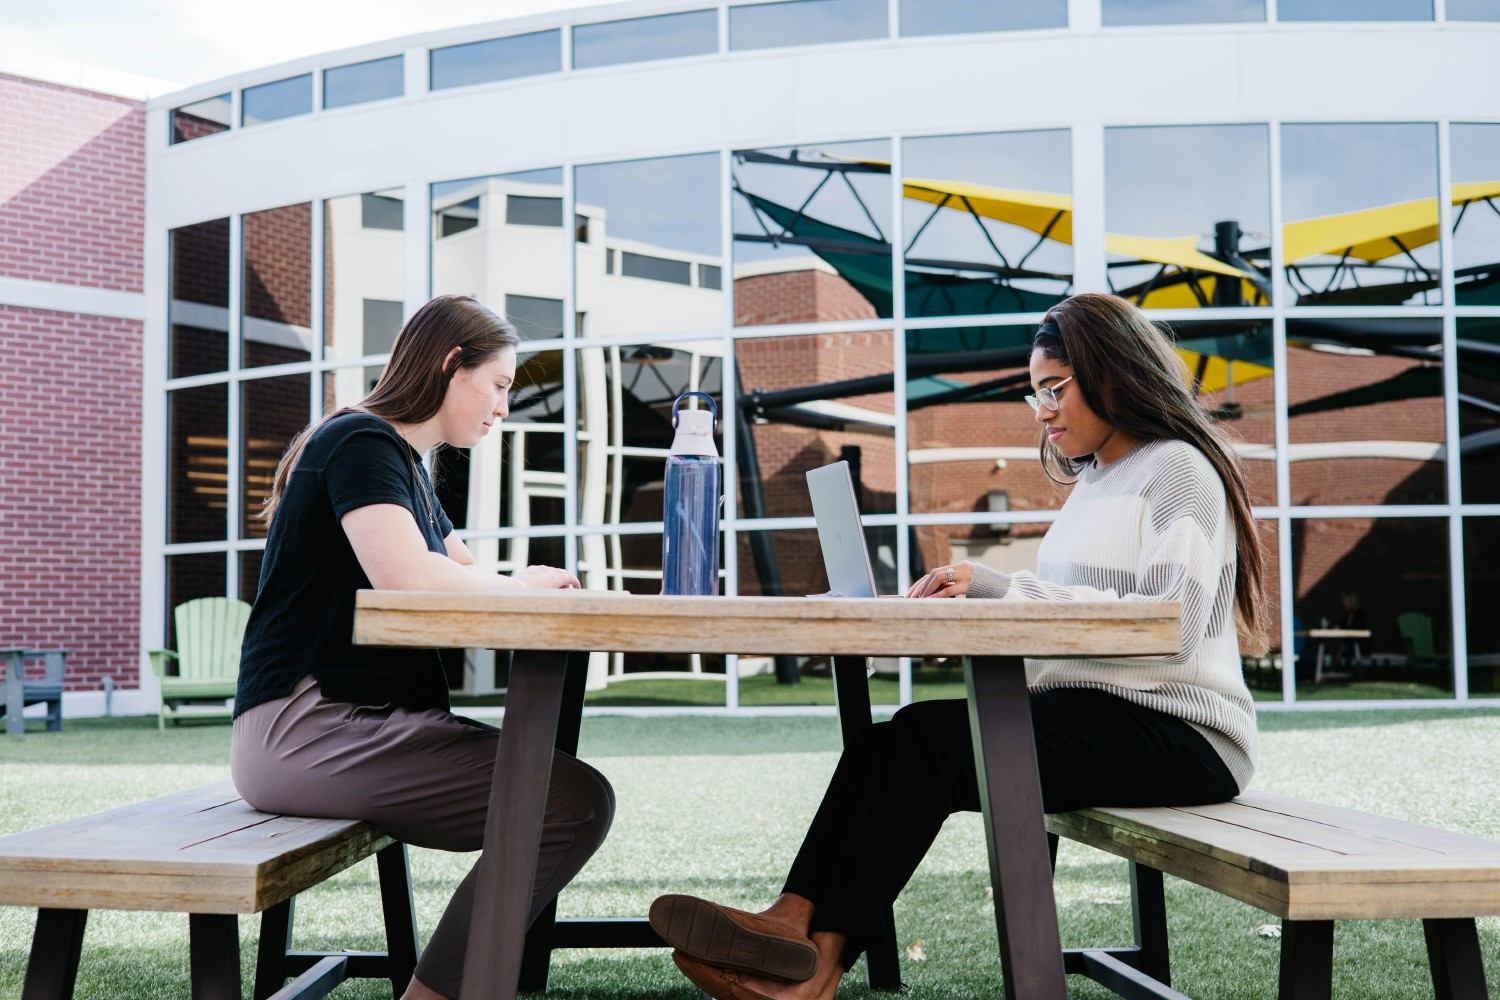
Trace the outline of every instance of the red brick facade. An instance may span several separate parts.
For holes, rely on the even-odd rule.
[[[98,691],[106,676],[122,687],[137,687],[140,673],[140,587],[142,324],[138,321],[0,304],[0,574],[0,646],[70,649],[65,686],[72,691]],[[0,74],[0,277],[134,293],[143,290],[144,171],[144,105],[138,102]]]

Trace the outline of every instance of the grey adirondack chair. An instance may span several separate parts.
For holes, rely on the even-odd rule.
[[[198,708],[183,713],[179,707],[184,702],[225,701],[235,696],[241,645],[250,609],[247,602],[221,597],[205,597],[184,602],[173,609],[178,647],[176,651],[162,649],[149,651],[153,669],[160,680],[161,694],[158,724],[163,731],[168,717],[175,724],[182,718],[229,718],[231,708]],[[175,664],[176,672],[169,672],[170,664]]]

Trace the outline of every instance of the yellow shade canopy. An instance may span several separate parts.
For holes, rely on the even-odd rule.
[[[1436,241],[1440,232],[1437,198],[1427,198],[1288,223],[1284,227],[1284,257],[1289,264],[1318,255],[1348,256],[1369,262],[1379,261]],[[1500,181],[1456,183],[1452,187],[1452,203],[1456,206],[1500,196]]]
[[[1062,243],[1072,245],[1071,196],[1066,194],[1005,189],[958,181],[911,179],[904,182],[905,198],[941,205],[966,212],[964,201],[979,215],[1024,228]]]
[[[1208,394],[1224,390],[1231,383],[1236,385],[1273,375],[1274,369],[1245,361],[1228,359],[1212,355],[1207,356],[1207,363],[1202,362],[1205,356],[1196,352],[1179,349],[1176,352],[1186,366],[1190,377],[1196,376],[1202,368],[1202,377],[1198,387],[1199,394]]]

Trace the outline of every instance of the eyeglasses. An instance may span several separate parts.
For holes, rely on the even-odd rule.
[[[1050,411],[1057,411],[1059,407],[1056,391],[1073,380],[1075,376],[1070,376],[1050,386],[1038,389],[1035,395],[1028,395],[1024,397],[1034,411],[1039,411],[1044,406]]]

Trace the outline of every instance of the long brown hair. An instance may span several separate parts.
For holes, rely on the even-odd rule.
[[[1166,335],[1129,301],[1112,295],[1085,292],[1066,299],[1048,311],[1033,342],[1033,351],[1070,366],[1078,379],[1075,384],[1090,408],[1106,422],[1142,440],[1173,439],[1189,442],[1208,458],[1223,483],[1236,536],[1238,562],[1235,599],[1242,639],[1247,649],[1260,650],[1265,643],[1267,609],[1264,591],[1265,560],[1242,469],[1225,433],[1189,389],[1186,368]],[[1043,431],[1040,447],[1043,470],[1055,482],[1070,484],[1093,456],[1072,460],[1061,454]]]
[[[480,366],[504,350],[515,350],[522,341],[512,324],[469,296],[443,295],[428,301],[409,319],[396,338],[387,366],[376,386],[359,403],[341,409],[309,425],[293,439],[279,463],[271,491],[259,516],[269,522],[273,517],[288,480],[312,434],[329,419],[352,412],[368,412],[393,423],[415,424],[429,419],[439,411],[451,379],[460,370]],[[455,347],[460,351],[455,363],[446,361]]]

